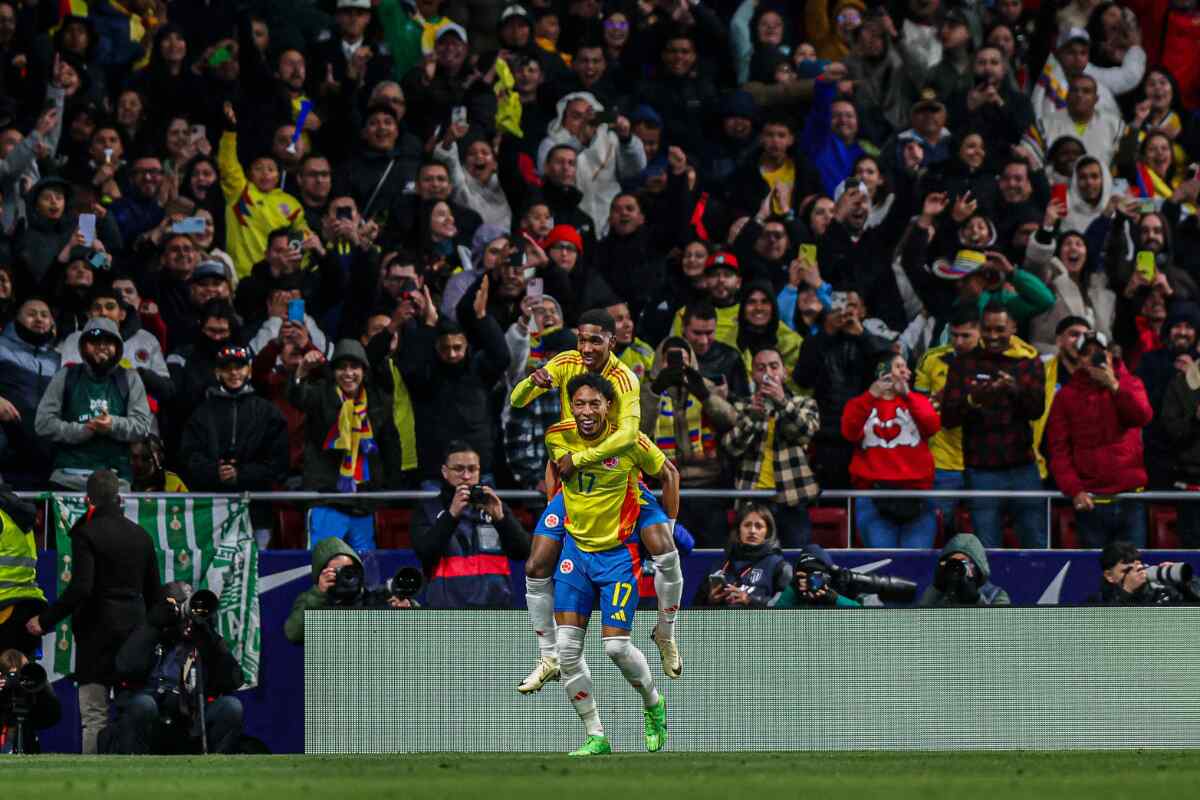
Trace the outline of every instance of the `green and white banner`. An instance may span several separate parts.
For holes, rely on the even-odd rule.
[[[162,582],[185,580],[196,590],[207,589],[219,595],[218,629],[242,667],[247,689],[256,685],[261,651],[259,598],[257,589],[258,553],[246,502],[236,499],[191,498],[181,493],[177,499],[125,499],[125,516],[142,527],[154,539]],[[83,498],[53,498],[52,509],[56,537],[58,590],[60,597],[72,575],[71,527],[87,511]],[[43,660],[53,680],[72,672],[74,663],[74,646],[69,618],[48,634],[44,647],[48,657]]]

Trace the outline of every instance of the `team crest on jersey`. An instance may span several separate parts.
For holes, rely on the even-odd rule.
[[[142,348],[135,351],[135,363],[149,363],[150,355],[148,349]]]
[[[747,580],[751,583],[757,583],[761,581],[763,576],[763,571],[759,568],[754,568],[747,574]]]
[[[617,468],[619,464],[619,458],[615,456],[606,458],[603,462],[604,467],[611,470]]]
[[[558,515],[552,513],[547,515],[545,519],[545,524],[547,528],[557,528],[560,524],[560,519]]]
[[[559,569],[564,574],[568,574],[572,573],[574,568],[573,561],[570,559],[564,559],[561,563]]]

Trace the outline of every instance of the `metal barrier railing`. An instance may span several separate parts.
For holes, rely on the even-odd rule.
[[[1058,491],[1040,490],[1017,491],[981,490],[827,490],[812,505],[823,505],[830,500],[845,501],[849,532],[853,530],[853,500],[860,498],[906,498],[967,500],[973,498],[1040,499],[1045,501],[1048,538],[1047,547],[1053,549],[1053,504],[1070,502],[1070,498]],[[345,499],[376,501],[382,504],[397,501],[416,501],[438,497],[438,492],[405,490],[370,493],[323,493],[308,491],[221,493],[192,492],[188,493],[123,493],[123,497],[155,499],[205,498],[236,499],[248,501],[295,502],[327,501]],[[700,489],[682,489],[682,498],[739,500],[744,499],[771,500],[777,493],[768,490]],[[1114,495],[1114,499],[1148,502],[1200,502],[1200,492],[1168,491],[1148,491]],[[545,501],[541,492],[521,490],[497,490],[497,494],[506,501]],[[51,496],[82,497],[80,492],[22,492],[17,495],[27,499],[48,500]],[[844,546],[851,546],[853,539],[852,532]]]

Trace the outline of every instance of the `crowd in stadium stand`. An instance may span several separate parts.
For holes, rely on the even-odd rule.
[[[92,470],[108,466],[133,490],[231,492],[295,489],[362,494],[385,489],[443,488],[448,445],[462,440],[478,455],[480,480],[498,488],[544,489],[544,430],[560,416],[556,391],[513,409],[507,395],[517,381],[575,343],[570,331],[582,312],[603,307],[615,321],[613,352],[641,378],[641,427],[679,467],[683,488],[770,489],[778,542],[796,547],[810,540],[809,506],[824,489],[1059,489],[1069,498],[1081,543],[1099,547],[1116,536],[1146,544],[1146,507],[1112,496],[1144,489],[1200,490],[1200,46],[1196,0],[994,0],[808,0],[525,0],[524,5],[485,0],[0,0],[0,473],[16,489],[81,489]],[[985,546],[1048,544],[1043,500],[974,499],[960,515],[952,502],[880,498],[855,504],[856,542],[875,547],[929,547],[966,517]],[[310,509],[312,540],[335,535],[361,551],[375,546],[371,501],[338,499]],[[681,520],[706,547],[726,544],[733,501],[686,499]],[[1178,503],[1176,528],[1183,546],[1200,546],[1200,504]],[[251,510],[265,545],[276,520],[269,503]]]

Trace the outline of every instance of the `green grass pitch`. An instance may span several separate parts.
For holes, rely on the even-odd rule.
[[[1120,751],[1116,752],[1010,753],[856,753],[628,754],[582,761],[559,756],[521,754],[477,755],[456,754],[365,757],[322,757],[288,756],[191,758],[54,756],[0,757],[5,796],[16,798],[72,797],[174,800],[316,800],[320,798],[518,798],[525,800],[707,798],[770,800],[774,798],[960,798],[1083,799],[1193,796],[1200,783],[1200,754],[1178,751]]]

